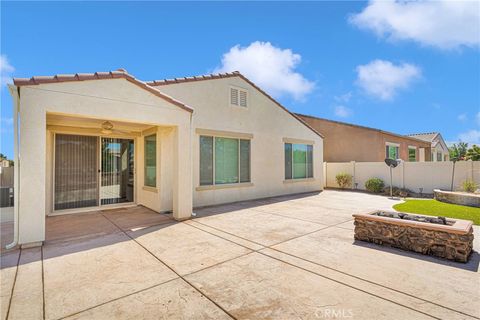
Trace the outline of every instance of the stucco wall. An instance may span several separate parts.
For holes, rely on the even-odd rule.
[[[419,188],[423,188],[423,193],[433,193],[433,189],[451,190],[451,183],[453,166],[453,162],[448,161],[446,162],[403,162],[392,171],[393,177],[393,185],[399,187],[406,188],[416,193],[419,193]],[[354,182],[358,183],[358,189],[365,190],[365,182],[369,179],[375,177],[380,178],[384,181],[386,186],[390,185],[390,177],[389,168],[382,162],[351,162],[331,163],[325,162],[326,178],[326,187],[338,187],[335,178],[336,175],[343,172],[351,174],[354,178]],[[455,167],[454,190],[459,190],[463,181],[468,180],[472,180],[480,185],[480,161],[457,161]]]
[[[169,170],[171,177],[161,171],[159,175],[166,175],[165,181],[176,180],[167,187],[163,186],[169,196],[170,200],[163,202],[153,198],[160,197],[161,192],[148,200],[141,188],[137,188],[137,202],[156,209],[171,208],[175,210],[174,215],[179,218],[189,218],[192,206],[190,123],[191,114],[123,79],[102,80],[45,84],[34,86],[25,86],[20,88],[20,140],[19,219],[19,243],[43,241],[45,236],[45,214],[51,213],[52,167],[52,134],[47,131],[47,113],[76,116],[126,122],[147,124],[153,126],[170,127],[173,135],[165,138],[165,150],[161,155],[167,157],[165,163],[175,163]],[[143,147],[137,138],[138,154],[142,154]],[[141,167],[137,167],[138,180],[143,179],[139,172]],[[137,158],[137,165],[143,160]]]
[[[312,117],[300,116],[303,119],[318,131],[324,135],[324,161],[331,162],[340,162],[349,161],[368,162],[383,161],[385,158],[385,147],[387,142],[399,144],[399,155],[402,160],[408,161],[408,147],[411,146],[417,147],[416,158],[420,162],[419,148],[425,148],[425,157],[427,162],[430,158],[430,143],[391,134],[381,131],[373,129],[364,128],[357,126],[340,123]]]
[[[315,133],[246,82],[237,76],[223,79],[190,82],[160,86],[156,87],[161,91],[178,99],[194,108],[192,148],[193,152],[193,170],[194,206],[202,206],[284,194],[305,192],[321,190],[323,186],[323,171],[322,167],[323,151],[322,138]],[[198,128],[233,132],[253,135],[251,142],[251,180],[253,186],[198,191],[199,181],[199,134],[194,132]],[[300,139],[314,142],[314,179],[307,181],[299,181],[292,183],[284,183],[284,138]],[[248,108],[231,106],[229,98],[230,86],[240,87],[248,90]]]

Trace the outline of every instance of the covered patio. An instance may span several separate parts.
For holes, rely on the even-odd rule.
[[[135,205],[141,205],[157,212],[170,212],[177,221],[191,217],[192,204],[191,153],[191,117],[193,109],[151,87],[129,75],[123,70],[104,73],[64,75],[16,80],[10,90],[14,100],[15,146],[15,189],[19,193],[15,198],[14,243],[31,247],[41,245],[46,239],[46,217]]]
[[[352,192],[327,191],[321,193],[294,195],[196,209],[194,219],[182,222],[174,220],[170,214],[159,214],[141,206],[51,217],[46,218],[46,242],[42,248],[16,249],[2,253],[1,319],[43,318],[47,319],[138,318],[245,319],[268,318],[286,319],[330,317],[334,314],[355,319],[474,319],[480,317],[479,276],[480,231],[475,225],[474,253],[466,265],[417,254],[354,241],[352,214],[377,209],[388,209],[397,202],[384,197]]]

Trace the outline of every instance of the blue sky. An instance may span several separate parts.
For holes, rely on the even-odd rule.
[[[480,144],[480,105],[479,2],[441,2],[409,4],[390,2],[309,2],[299,3],[277,2],[249,3],[225,2],[196,3],[124,2],[1,2],[1,58],[2,81],[1,104],[1,152],[12,157],[13,147],[11,99],[5,85],[9,78],[82,72],[109,71],[122,67],[141,81],[202,74],[237,69],[274,96],[292,111],[379,128],[401,134],[438,131],[450,142],[461,140]]]

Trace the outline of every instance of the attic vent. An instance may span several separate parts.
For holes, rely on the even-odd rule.
[[[245,90],[237,88],[230,88],[230,104],[234,106],[248,107],[248,92]]]
[[[247,107],[247,92],[245,91],[239,91],[240,99],[240,106],[245,107]]]
[[[237,89],[231,88],[230,91],[230,102],[233,106],[234,105],[238,106],[238,96],[239,90]]]

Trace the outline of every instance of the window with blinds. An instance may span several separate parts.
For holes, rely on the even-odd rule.
[[[234,106],[247,107],[248,105],[248,92],[245,90],[239,88],[235,88],[231,87],[230,90],[230,104]]]
[[[250,182],[250,140],[230,138],[206,136],[200,136],[200,186],[240,183]]]

